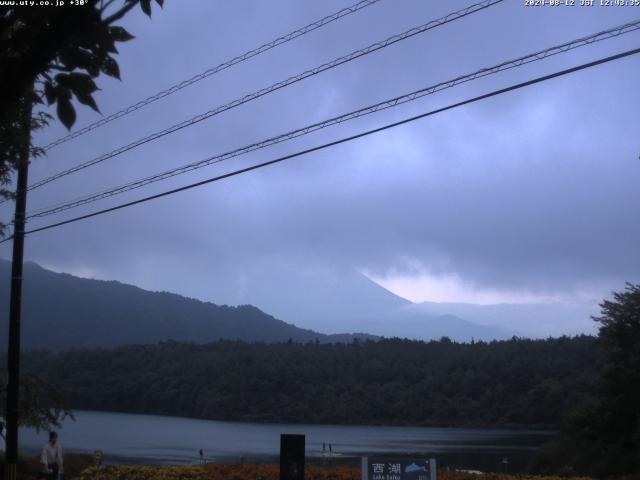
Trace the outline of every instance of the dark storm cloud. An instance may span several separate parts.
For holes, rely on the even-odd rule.
[[[416,273],[405,261],[411,258],[431,274],[454,274],[484,288],[567,294],[582,289],[620,287],[625,280],[638,281],[640,229],[636,213],[640,175],[637,108],[640,96],[632,81],[640,60],[633,58],[472,105],[287,163],[112,214],[32,236],[27,243],[27,257],[56,268],[209,298],[217,282],[232,281],[245,266],[281,261],[307,268],[317,263],[346,264],[382,275],[391,269]],[[315,77],[150,144],[31,194],[30,205],[39,207],[98,190],[217,153],[634,19],[637,8],[527,8],[513,0]],[[346,5],[350,2],[173,2],[149,20],[137,13],[125,22],[138,39],[120,48],[123,83],[103,80],[99,103],[106,114]],[[32,179],[40,178],[341,55],[464,6],[469,2],[384,1],[380,4],[220,74],[87,136],[58,148],[33,166]],[[156,192],[353,133],[636,45],[639,34],[632,34],[449,90],[397,109],[378,114],[154,186],[143,192]],[[58,126],[42,134],[43,143],[65,133]],[[83,125],[96,117],[84,110],[78,124]],[[141,196],[140,190],[118,198],[113,203]]]

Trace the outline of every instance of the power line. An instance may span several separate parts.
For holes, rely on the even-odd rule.
[[[635,22],[629,23],[574,40],[489,67],[397,97],[372,105],[264,140],[192,163],[93,194],[37,210],[28,214],[27,218],[43,217],[77,207],[145,186],[150,184],[217,163],[267,147],[305,135],[324,128],[400,105],[457,85],[536,61],[583,46],[631,32],[640,29],[640,19]]]
[[[540,77],[504,88],[415,116],[354,135],[337,140],[258,164],[181,187],[98,211],[34,229],[25,232],[25,234],[35,233],[104,214],[197,187],[271,165],[347,142],[405,124],[452,109],[545,81],[626,57],[640,53],[640,47],[614,55]],[[9,237],[0,242],[1,244],[13,237]]]
[[[331,23],[335,21],[379,2],[381,0],[363,0],[323,18],[262,45],[233,58],[190,78],[174,85],[149,97],[86,126],[77,131],[62,137],[44,146],[43,150],[49,150],[68,141],[78,137],[118,119],[172,94],[206,78],[288,42]]]
[[[60,178],[99,163],[157,139],[185,128],[283,88],[366,55],[440,26],[462,18],[500,3],[505,0],[485,0],[435,20],[380,41],[316,67],[235,100],[145,137],[93,159],[39,181],[29,186],[29,190],[33,190]]]

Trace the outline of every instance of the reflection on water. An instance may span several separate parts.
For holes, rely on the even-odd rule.
[[[79,411],[75,413],[76,421],[68,420],[60,431],[61,442],[67,451],[88,452],[103,450],[105,462],[189,463],[198,461],[198,450],[203,448],[209,461],[230,461],[243,457],[248,460],[273,461],[279,453],[279,437],[281,433],[297,433],[306,435],[306,453],[312,462],[329,461],[323,456],[322,445],[331,443],[333,451],[339,454],[330,461],[338,460],[356,464],[359,456],[376,454],[411,455],[436,458],[440,465],[488,471],[504,471],[517,472],[525,470],[540,446],[552,438],[553,433],[530,431],[405,427],[349,426],[285,424],[264,424],[209,421],[172,417]],[[22,429],[20,440],[23,450],[36,453],[46,441],[46,433]]]

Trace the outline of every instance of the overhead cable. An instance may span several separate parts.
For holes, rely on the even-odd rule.
[[[617,54],[530,80],[440,108],[354,135],[265,162],[187,185],[167,191],[115,206],[55,223],[36,228],[25,232],[26,235],[62,226],[139,204],[194,188],[278,163],[370,135],[452,109],[542,82],[626,57],[640,53],[640,47]],[[10,237],[1,242],[9,241]]]
[[[555,46],[467,74],[406,94],[328,119],[236,149],[140,179],[109,189],[28,213],[27,218],[43,217],[110,197],[179,175],[211,165],[308,134],[312,132],[406,103],[413,101],[425,96],[474,80],[537,61],[587,45],[634,31],[640,29],[640,20],[635,21]]]
[[[202,80],[256,56],[329,24],[335,21],[379,2],[381,0],[362,0],[314,22],[237,56],[199,74],[178,83],[149,97],[86,126],[74,132],[60,138],[44,146],[43,150],[49,150],[55,147],[103,126],[119,118],[123,117],[156,101],[162,99]]]
[[[474,4],[445,16],[373,44],[291,77],[225,104],[140,139],[95,158],[36,182],[29,186],[29,190],[33,190],[58,179],[97,164],[167,135],[188,127],[283,88],[306,79],[384,48],[453,21],[460,19],[504,1],[505,0],[485,0],[479,3]]]

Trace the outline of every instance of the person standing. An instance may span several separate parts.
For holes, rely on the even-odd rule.
[[[49,440],[42,449],[41,462],[44,466],[48,480],[59,480],[63,473],[63,455],[62,448],[58,440],[58,434],[53,431],[49,433]]]

